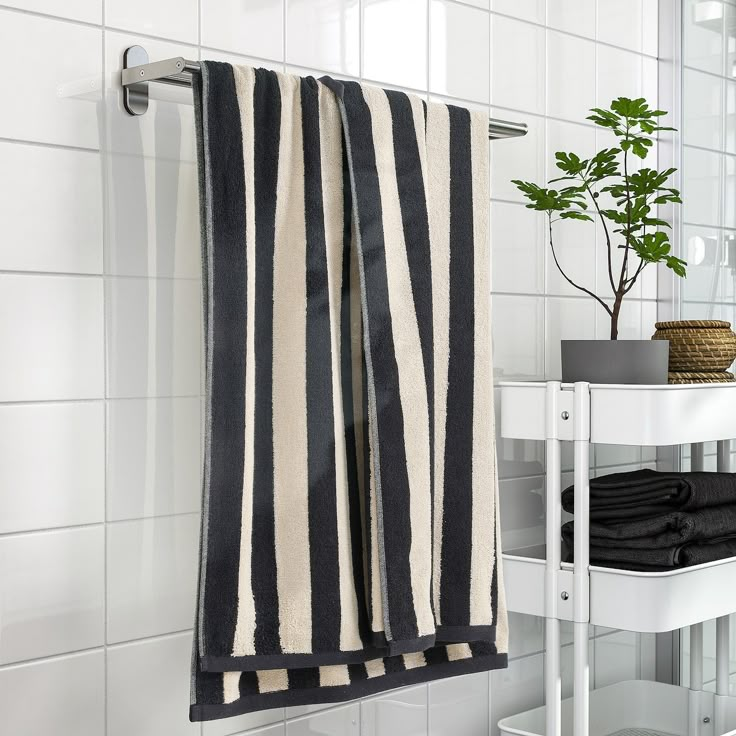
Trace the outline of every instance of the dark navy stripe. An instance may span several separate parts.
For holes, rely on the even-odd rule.
[[[470,174],[471,156],[470,113],[465,109],[448,105],[450,129],[450,240],[449,289],[449,351],[443,508],[441,577],[440,584],[440,611],[442,624],[450,626],[468,625],[470,617],[470,584],[472,545],[472,468],[474,357],[474,260],[472,178]]]
[[[378,445],[380,460],[381,503],[383,515],[383,539],[385,551],[387,596],[384,605],[390,624],[392,641],[414,639],[417,635],[417,625],[411,597],[405,593],[412,588],[409,555],[411,544],[411,530],[409,504],[409,486],[405,450],[403,413],[399,397],[398,365],[395,357],[384,247],[382,208],[372,131],[372,118],[358,82],[345,82],[344,87],[344,107],[350,139],[351,161],[361,241],[360,249],[365,280],[362,296],[366,301],[368,322],[365,326],[369,333],[377,423]]]
[[[232,67],[224,63],[206,62],[207,90],[204,101],[208,135],[202,144],[207,148],[211,227],[211,260],[213,291],[209,295],[212,312],[212,323],[208,329],[208,344],[212,346],[209,434],[212,440],[210,445],[207,528],[217,531],[207,538],[204,602],[204,654],[229,655],[232,651],[237,616],[244,460],[246,304],[245,206],[232,207],[233,200],[244,204],[245,196],[242,132]]]
[[[431,258],[428,214],[423,174],[411,102],[404,92],[386,91],[391,111],[395,164],[399,198],[412,292],[420,339],[427,397],[430,450],[430,486],[432,498],[434,497],[434,368],[433,313]]]
[[[399,655],[385,658],[384,661],[385,672],[387,675],[404,671],[406,668],[404,663],[403,656]]]
[[[306,238],[306,400],[307,414],[309,549],[311,574],[312,652],[336,651],[340,650],[340,581],[336,497],[335,442],[332,375],[329,289],[323,201],[318,86],[315,78],[302,78],[300,84],[304,162],[304,203]]]
[[[241,674],[239,681],[239,691],[240,697],[246,697],[259,694],[259,686],[257,674],[255,671],[246,671]]]
[[[307,668],[289,669],[287,672],[289,690],[319,688],[320,682],[319,667],[311,667]]]
[[[272,400],[273,310],[273,271],[281,109],[280,89],[276,73],[258,68],[255,72],[254,101],[254,191],[255,221],[255,362],[254,465],[252,527],[252,554],[251,577],[255,608],[255,646],[257,654],[280,653],[278,597],[275,550]]]
[[[367,670],[365,664],[359,663],[361,664],[349,664],[348,669],[349,679],[351,683],[360,681],[368,679]]]

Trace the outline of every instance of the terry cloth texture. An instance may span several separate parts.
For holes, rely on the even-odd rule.
[[[590,554],[592,564],[648,571],[665,570],[713,561],[736,554],[736,475],[728,473],[697,472],[691,473],[663,473],[646,469],[627,473],[613,474],[591,479],[590,526]],[[570,560],[573,547],[574,521],[562,526],[562,536]],[[574,508],[574,490],[571,486],[563,492],[563,508],[569,511]]]
[[[507,622],[500,559],[490,343],[490,272],[488,238],[488,118],[466,110],[360,84],[305,78],[205,61],[195,91],[203,252],[206,378],[205,451],[200,575],[192,675],[192,721],[220,718],[273,707],[345,700],[407,684],[507,665]]]

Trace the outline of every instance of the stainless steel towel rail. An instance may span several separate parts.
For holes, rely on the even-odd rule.
[[[141,46],[131,46],[125,52],[122,73],[122,82],[124,93],[124,107],[132,115],[143,115],[148,107],[148,84],[154,82],[190,88],[194,74],[199,74],[200,68],[199,62],[188,60],[182,57],[176,57],[149,63],[147,51]],[[489,118],[489,138],[493,140],[524,136],[528,132],[526,123],[508,121]]]

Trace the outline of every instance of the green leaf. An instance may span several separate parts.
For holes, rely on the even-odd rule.
[[[592,222],[594,221],[592,217],[585,213],[571,210],[560,213],[560,219],[572,219],[588,221]]]

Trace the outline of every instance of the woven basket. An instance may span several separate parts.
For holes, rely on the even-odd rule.
[[[733,382],[736,380],[733,373],[722,371],[707,371],[703,372],[668,372],[668,384],[720,383]]]
[[[669,359],[669,372],[698,372],[725,371],[736,358],[736,337],[729,322],[712,320],[691,320],[689,321],[659,322],[655,324],[657,329],[651,339],[668,340],[670,344]]]

